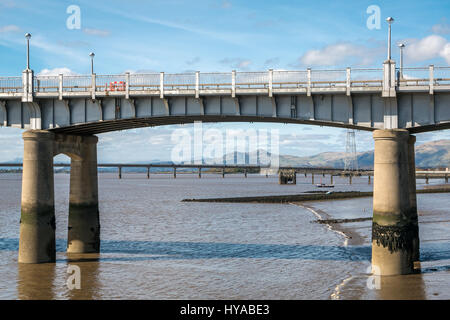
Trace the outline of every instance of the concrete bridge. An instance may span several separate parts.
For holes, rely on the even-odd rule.
[[[0,78],[0,125],[30,129],[23,133],[24,145],[20,241],[18,262],[24,263],[55,262],[55,235],[53,157],[61,152],[71,159],[68,241],[67,253],[100,252],[100,231],[98,205],[96,134],[132,128],[193,122],[197,120],[206,122],[249,121],[292,123],[351,128],[374,131],[375,146],[372,251],[373,273],[386,275],[414,273],[414,263],[419,260],[419,242],[416,197],[414,149],[415,137],[410,134],[450,128],[450,67],[403,68],[402,73],[397,72],[394,61],[387,59],[381,69],[365,69],[285,71],[243,72],[220,73],[92,75],[86,76],[34,76],[33,71],[27,68],[20,77]]]

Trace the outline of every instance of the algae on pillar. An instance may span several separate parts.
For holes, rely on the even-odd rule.
[[[410,151],[410,136],[407,130],[396,129],[392,130],[376,130],[373,135],[375,141],[374,170],[373,213],[372,238],[372,271],[379,275],[395,275],[406,274],[414,272],[414,262],[418,255],[418,233],[417,212],[413,207],[412,195],[413,191],[411,185],[413,184],[411,172],[412,167]]]
[[[100,227],[98,201],[97,157],[97,146],[98,138],[95,136],[78,137],[79,149],[79,155],[72,157],[71,161],[70,184],[69,211],[68,241],[67,252],[72,253],[96,253],[100,251]]]
[[[54,199],[53,161],[54,149],[54,134],[50,132],[42,130],[31,130],[23,133],[24,146],[23,163],[21,207],[20,232],[18,263],[33,263],[54,262],[56,253],[55,246],[55,222]]]

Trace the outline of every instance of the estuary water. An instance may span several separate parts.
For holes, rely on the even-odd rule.
[[[203,174],[200,180],[196,174],[178,174],[175,180],[170,174],[153,174],[149,180],[142,174],[125,173],[120,181],[113,173],[99,173],[99,188],[101,235],[101,254],[69,255],[65,253],[67,233],[69,174],[55,173],[55,196],[57,251],[57,263],[31,265],[17,264],[20,210],[21,174],[0,174],[0,299],[386,299],[450,299],[450,194],[418,194],[421,247],[422,273],[417,275],[383,278],[378,288],[368,285],[371,280],[367,269],[370,265],[370,221],[329,225],[316,223],[317,219],[371,217],[372,198],[283,204],[180,202],[185,198],[193,198],[293,194],[317,189],[311,182],[311,178],[298,174],[297,185],[278,185],[276,176],[265,177],[258,174],[249,174],[246,180],[242,174],[227,175],[223,180],[220,174]],[[372,189],[366,177],[356,178],[350,186],[347,179],[334,178],[335,191],[349,190],[368,191]],[[81,288],[70,290],[66,284],[69,264],[79,266],[81,273]],[[329,177],[315,176],[315,183],[329,183]],[[418,187],[423,187],[422,181],[418,181]]]

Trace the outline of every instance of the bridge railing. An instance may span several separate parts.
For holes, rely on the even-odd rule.
[[[163,80],[164,88],[165,89],[171,90],[176,89],[195,89],[196,83],[196,74],[194,73],[184,73],[182,74],[164,74]]]
[[[320,70],[310,69],[299,71],[272,70],[257,72],[220,72],[204,73],[200,72],[182,73],[161,73],[106,75],[77,75],[35,76],[33,80],[34,92],[42,93],[59,92],[90,92],[94,90],[98,92],[117,91],[149,91],[186,89],[193,90],[216,89],[252,89],[267,88],[272,89],[295,88],[329,88],[340,87],[344,88],[361,87],[382,87],[383,69],[360,68],[356,69],[347,68],[336,70]],[[450,85],[450,67],[438,67],[431,66],[416,68],[405,68],[396,70],[396,84],[401,87],[408,86],[435,86]],[[0,93],[18,93],[23,92],[22,77],[0,77]]]
[[[150,73],[148,74],[130,74],[130,78],[129,85],[130,90],[155,90],[159,89],[160,83],[160,73]]]
[[[351,69],[350,72],[351,73],[350,78],[350,85],[353,87],[382,87],[383,70],[375,68],[362,68],[358,69]]]
[[[23,92],[23,90],[22,77],[1,77],[0,80],[0,93],[13,92]]]
[[[436,86],[443,85],[450,85],[450,67],[434,67],[433,73],[434,79],[434,83]]]
[[[231,88],[232,84],[232,74],[231,72],[229,73],[200,73],[199,76],[199,85],[201,89],[216,89]]]
[[[284,88],[295,87],[299,88],[302,87],[306,87],[308,82],[308,71],[281,71],[273,70],[273,88]]]

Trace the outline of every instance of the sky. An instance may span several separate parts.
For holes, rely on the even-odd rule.
[[[192,1],[170,0],[85,1],[13,0],[0,0],[0,76],[19,76],[26,63],[26,43],[24,35],[27,31],[32,34],[30,45],[30,64],[36,74],[90,74],[90,52],[95,52],[94,67],[96,74],[117,74],[125,72],[163,72],[172,73],[195,71],[207,72],[222,71],[251,71],[272,69],[301,70],[308,68],[327,69],[347,67],[381,67],[387,53],[387,25],[385,18],[392,15],[395,19],[392,29],[392,41],[394,45],[402,42],[406,44],[404,61],[405,67],[434,65],[439,66],[450,66],[450,1],[321,1],[277,1],[200,0]],[[100,162],[124,162],[160,160],[169,160],[174,146],[173,131],[182,128],[192,132],[193,125],[179,126],[166,126],[108,133],[99,135],[98,156]],[[345,152],[346,129],[341,129],[304,125],[219,123],[205,124],[204,128],[237,130],[247,128],[280,130],[280,153],[301,156],[306,156],[329,151]],[[0,162],[21,158],[23,150],[22,130],[0,127]],[[358,131],[356,141],[358,152],[373,149],[371,133]],[[450,132],[447,130],[417,135],[418,144],[428,141],[450,138]],[[398,48],[393,46],[393,59],[398,61]],[[379,25],[376,14],[379,8]]]

